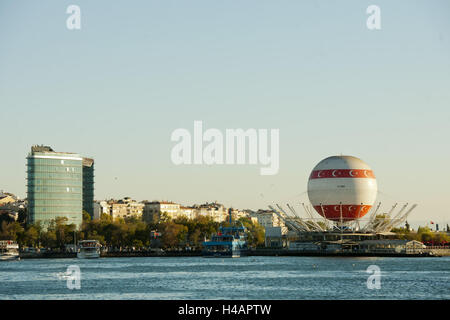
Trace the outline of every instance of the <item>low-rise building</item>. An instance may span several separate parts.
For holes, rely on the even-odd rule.
[[[120,218],[129,218],[133,217],[138,218],[142,218],[145,204],[137,202],[129,197],[125,197],[124,199],[116,201],[117,200],[109,200],[107,203],[109,207],[109,213],[113,220]]]
[[[22,200],[15,196],[14,194],[1,191],[0,194],[0,215],[6,215],[12,220],[17,221],[19,217],[19,212],[27,207],[27,202],[26,200]]]
[[[288,243],[286,236],[287,230],[288,229],[277,226],[279,227],[273,227],[267,226],[269,227],[265,227],[265,246],[268,247],[285,247],[289,244]]]
[[[100,219],[102,214],[105,214],[110,215],[110,211],[111,207],[108,203],[108,202],[104,200],[102,201],[95,201],[94,204],[94,210],[93,219]]]
[[[231,208],[232,214],[233,219],[235,220],[239,220],[241,218],[248,218],[249,216],[249,214],[244,210],[242,210]]]
[[[286,228],[286,226],[284,222],[276,213],[271,210],[261,210],[261,209],[256,212],[251,213],[251,217],[255,217],[260,225],[264,227],[264,228],[269,227],[279,227]]]
[[[162,213],[166,214],[168,218],[172,219],[176,219],[180,214],[181,210],[180,209],[180,205],[176,203],[167,201],[153,201],[151,202],[145,202],[143,212],[143,220],[149,223],[153,223],[158,222],[162,217]]]
[[[321,245],[320,242],[306,242],[292,241],[294,242],[289,242],[289,250],[305,251],[314,252],[318,251],[321,249]]]
[[[227,220],[229,216],[228,209],[223,205],[217,202],[201,204],[202,205],[185,206],[169,201],[145,201],[143,216],[144,221],[151,223],[157,222],[162,218],[163,214],[172,220],[183,217],[189,219],[193,219],[197,217],[206,217],[210,218],[215,222],[221,223]],[[248,216],[247,212],[236,209],[232,209],[233,219],[237,219]]]
[[[426,247],[423,243],[415,240],[384,239],[386,240],[365,240],[358,243],[360,252],[390,253],[405,253],[409,254],[416,253],[421,253]]]
[[[195,208],[196,212],[196,216],[202,216],[211,218],[214,222],[216,222],[220,223],[227,220],[228,218],[228,209],[223,205],[219,203],[215,202],[213,203],[207,203],[199,205],[194,205],[193,207]]]
[[[248,218],[250,219],[253,224],[254,224],[258,223],[259,224],[257,217],[256,216],[256,212],[252,210],[248,209],[246,209],[242,211],[246,212],[245,213],[247,217]]]
[[[15,203],[19,199],[13,194],[1,191],[0,192],[0,206],[3,205],[9,204],[11,203]]]
[[[0,207],[0,216],[4,217],[6,216],[10,219],[16,221],[18,220],[18,212],[14,210],[10,209],[5,209],[7,208]]]
[[[100,203],[96,201],[95,201],[93,205],[93,219],[96,220],[100,219],[102,213],[102,209]]]
[[[188,219],[194,219],[196,216],[196,209],[192,207],[190,207],[180,206],[180,212],[179,216],[182,216],[187,218]]]

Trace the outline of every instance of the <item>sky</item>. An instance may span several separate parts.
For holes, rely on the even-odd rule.
[[[360,1],[279,1],[257,0],[129,1],[45,0],[41,1],[1,0],[0,5],[0,109],[2,140],[0,155],[0,188],[26,198],[26,157],[33,144],[49,145],[56,151],[75,152],[95,159],[95,199],[131,197],[138,200],[171,200],[186,205],[215,201],[243,209],[267,208],[268,203],[305,202],[308,176],[317,163],[328,156],[341,154],[355,156],[369,163],[377,178],[380,200],[387,209],[395,202],[417,203],[418,207],[411,215],[411,220],[450,222],[450,211],[447,202],[450,197],[450,147],[450,1],[440,1]],[[280,129],[280,167],[277,175],[260,175],[260,165],[175,165],[170,158],[175,142],[170,140],[173,130],[184,128],[192,132],[195,120],[203,122],[204,129]],[[81,12],[81,30],[69,30],[66,25],[68,5],[79,5]],[[366,25],[370,4],[380,7],[381,30],[369,30]]]

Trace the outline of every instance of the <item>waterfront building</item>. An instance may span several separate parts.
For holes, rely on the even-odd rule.
[[[252,213],[251,216],[257,218],[258,223],[265,228],[268,227],[277,227],[286,228],[286,226],[283,220],[279,218],[279,217],[276,213],[271,210],[261,210],[261,209],[256,212]]]
[[[82,221],[83,195],[82,157],[78,154],[65,152],[56,152],[51,148],[47,146],[33,146],[27,158],[27,187],[28,209],[29,222],[33,223],[40,221],[45,230],[50,222],[50,221],[58,217],[67,217],[67,224],[74,224],[80,229]]]
[[[265,247],[284,247],[288,245],[287,239],[289,236],[289,231],[283,220],[274,212],[271,210],[263,210],[261,209],[256,212],[250,212],[249,214],[252,219],[256,219],[258,223],[265,229]]]
[[[108,204],[110,209],[110,216],[111,216],[113,220],[115,220],[119,218],[125,218],[127,215],[127,205],[121,201],[111,200],[107,202],[109,203]]]
[[[357,243],[360,252],[384,253],[403,253],[407,254],[422,253],[426,246],[421,242],[414,240],[388,239],[381,240],[367,240],[361,241]]]
[[[154,223],[159,221],[164,213],[168,218],[173,219],[184,217],[188,219],[193,219],[201,216],[210,218],[215,222],[221,223],[228,220],[229,215],[228,212],[228,208],[221,204],[216,202],[190,206],[185,206],[169,201],[144,201],[145,204],[143,216],[143,220],[149,223]],[[232,209],[233,219],[237,220],[242,217],[247,217],[249,216],[247,212],[236,209]]]
[[[99,202],[95,201],[93,205],[93,214],[92,218],[93,220],[97,220],[100,219],[102,212],[102,208]]]
[[[265,246],[268,247],[285,247],[288,245],[288,241],[287,237],[288,231],[286,227],[282,227],[278,226],[274,227],[266,226],[265,229]]]
[[[134,217],[140,219],[142,218],[145,204],[137,202],[129,197],[126,197],[118,201],[114,200],[110,200],[106,203],[109,207],[109,213],[113,220],[120,218],[129,218]]]
[[[107,201],[103,200],[104,201],[95,201],[94,204],[94,210],[93,219],[96,220],[96,219],[100,219],[102,214],[105,214],[110,215],[110,206]]]
[[[192,207],[180,206],[180,209],[179,216],[187,217],[185,218],[189,219],[194,219],[196,216],[196,212],[195,208]]]
[[[243,211],[248,219],[250,219],[253,224],[257,224],[258,223],[259,225],[258,220],[256,216],[256,212],[250,209],[247,209],[243,210]]]
[[[16,202],[18,200],[16,196],[13,194],[2,191],[0,191],[0,205],[3,205]]]
[[[4,216],[8,216],[9,219],[17,221],[19,217],[19,212],[27,207],[27,202],[28,201],[19,199],[18,197],[11,193],[3,192],[5,191],[0,191],[0,215]]]
[[[94,219],[94,160],[90,158],[83,158],[82,162],[83,184],[83,211],[86,211]]]
[[[0,217],[6,217],[10,219],[11,220],[17,221],[18,219],[18,212],[14,210],[8,208],[2,207],[0,207]]]
[[[157,222],[161,219],[161,215],[164,213],[171,219],[175,219],[179,216],[181,216],[181,212],[179,204],[167,201],[156,201],[148,202],[144,202],[143,220],[149,223],[153,223]]]
[[[233,220],[239,220],[241,218],[245,218],[249,217],[249,214],[244,210],[245,211],[241,210],[232,208],[230,208],[231,212],[232,212]]]
[[[220,223],[226,221],[228,218],[228,209],[223,205],[219,203],[215,202],[213,203],[207,203],[199,205],[194,205],[193,207],[195,208],[196,212],[196,216],[202,216],[211,218],[214,222],[216,222]]]

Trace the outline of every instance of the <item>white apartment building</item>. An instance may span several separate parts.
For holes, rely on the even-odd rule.
[[[195,205],[190,207],[180,205],[176,203],[165,201],[153,201],[151,202],[145,202],[143,218],[146,222],[156,222],[160,220],[163,213],[167,214],[168,218],[175,219],[180,217],[184,217],[191,219],[202,216],[210,218],[214,221],[220,223],[228,220],[228,209],[224,206],[216,202],[212,203],[207,203],[199,205]],[[234,219],[238,219],[243,216],[248,216],[246,212],[235,209],[233,209],[233,215]]]
[[[249,214],[245,211],[237,209],[235,209],[231,208],[232,212],[233,219],[235,220],[239,220],[241,218],[248,218],[249,216]]]
[[[251,214],[252,217],[256,217],[259,224],[265,228],[270,227],[279,227],[286,228],[285,224],[283,220],[279,218],[277,214],[270,210],[258,210],[258,211]]]
[[[94,201],[94,209],[93,218],[94,220],[99,219],[100,219],[102,214],[105,214],[110,215],[110,206],[107,201],[103,200],[101,201]]]
[[[285,238],[288,233],[288,229],[285,224],[283,220],[274,212],[270,210],[259,210],[256,212],[251,213],[251,217],[256,217],[259,224],[265,228],[265,243],[266,247],[279,247],[288,245]]]
[[[179,216],[184,216],[189,219],[193,219],[197,216],[197,212],[196,212],[195,208],[191,207],[180,206],[180,211]]]
[[[166,213],[170,219],[175,219],[181,215],[180,205],[172,202],[164,201],[154,201],[150,202],[144,202],[143,220],[149,223],[160,221],[162,213]]]
[[[95,201],[93,205],[93,219],[96,220],[100,219],[102,212],[102,207],[100,203],[96,201]]]
[[[129,197],[125,197],[124,199],[120,200],[113,200],[96,202],[94,205],[94,219],[99,219],[102,213],[107,214],[111,216],[113,220],[120,218],[129,218],[133,217],[137,218],[141,218],[143,214],[144,208],[144,204],[134,200]]]
[[[228,209],[223,206],[223,205],[216,202],[212,203],[208,203],[200,205],[194,205],[194,207],[196,211],[196,216],[203,216],[211,218],[214,222],[219,222],[219,223],[227,220],[228,218]]]
[[[221,223],[229,219],[228,209],[223,205],[216,202],[190,206],[185,206],[169,201],[144,201],[140,203],[135,201],[128,197],[121,200],[96,201],[94,205],[94,219],[99,219],[103,213],[110,215],[113,219],[131,217],[131,216],[140,217],[148,223],[153,223],[158,222],[161,218],[163,213],[173,220],[181,217],[185,217],[189,219],[193,219],[200,216],[211,218],[215,222]],[[249,212],[231,208],[234,221],[244,217],[248,217],[254,222],[258,222],[256,218],[250,215]]]

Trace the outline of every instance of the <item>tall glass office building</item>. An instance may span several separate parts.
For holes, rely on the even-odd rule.
[[[68,219],[67,223],[76,225],[78,230],[81,226],[82,221],[83,199],[83,159],[79,154],[53,151],[50,147],[44,146],[33,146],[27,158],[27,185],[28,207],[28,214],[31,224],[40,220],[44,228],[48,227],[49,222],[57,217],[65,217]],[[93,177],[92,179],[92,188],[93,191]]]

